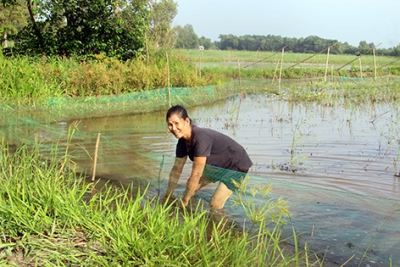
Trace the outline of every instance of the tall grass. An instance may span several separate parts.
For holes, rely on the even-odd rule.
[[[168,77],[168,66],[163,58],[156,62],[149,62],[141,58],[124,62],[97,54],[93,59],[86,61],[53,57],[31,58],[26,57],[6,58],[0,54],[0,99],[21,104],[32,104],[40,102],[50,97],[66,96],[70,97],[83,96],[116,95],[128,92],[135,92],[167,87],[169,83],[172,87],[191,87],[217,83],[221,78],[212,73],[205,74],[200,77],[196,72],[194,65],[181,56],[169,57],[170,77]]]
[[[11,147],[3,140],[0,146],[0,180],[2,184],[0,188],[0,265],[5,266],[259,266],[263,263],[267,266],[305,266],[304,254],[300,250],[289,254],[281,244],[280,216],[275,216],[276,212],[269,210],[272,202],[267,202],[256,222],[263,226],[264,218],[274,217],[277,224],[275,228],[260,227],[255,238],[248,232],[240,232],[228,226],[224,220],[212,222],[212,239],[206,229],[210,224],[208,213],[199,205],[193,210],[181,210],[170,204],[159,204],[156,199],[148,199],[145,192],[136,189],[134,185],[127,188],[114,186],[105,187],[98,191],[94,191],[95,184],[89,183],[83,177],[77,176],[67,153],[52,153],[52,158],[46,159],[41,155],[38,146]]]

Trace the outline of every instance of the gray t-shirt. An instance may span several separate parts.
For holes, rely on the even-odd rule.
[[[176,151],[176,156],[181,158],[187,156],[193,161],[194,156],[203,156],[207,157],[206,164],[209,165],[231,170],[246,172],[253,164],[246,151],[243,147],[230,137],[214,130],[195,126],[192,126],[192,144],[188,147],[185,140],[182,138],[178,140]]]

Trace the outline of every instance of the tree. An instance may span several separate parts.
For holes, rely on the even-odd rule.
[[[239,48],[239,38],[231,34],[227,35],[221,35],[223,34],[219,35],[220,43],[220,49],[223,50],[238,50]]]
[[[197,49],[199,45],[199,41],[198,37],[194,31],[193,26],[189,24],[187,24],[183,27],[179,26],[179,25],[174,28],[174,30],[176,37],[176,42],[175,47],[178,48],[193,49]]]
[[[147,36],[148,40],[152,42],[154,48],[160,47],[173,48],[175,41],[175,37],[174,32],[171,26],[172,22],[175,17],[177,13],[177,4],[171,0],[162,0],[158,1],[154,0],[150,2],[150,9],[152,13],[150,25]]]
[[[202,37],[198,39],[198,44],[204,47],[205,50],[206,48],[206,50],[211,48],[213,45],[211,41],[212,40],[203,36]]]
[[[360,41],[358,48],[358,52],[362,54],[366,54],[370,49],[370,47],[366,41]]]
[[[13,38],[19,41],[12,52],[31,55],[43,54],[50,55],[86,55],[103,53],[107,55],[121,58],[133,56],[144,51],[145,33],[149,27],[150,15],[146,0],[129,1],[125,0],[38,0],[34,6],[31,0],[26,0],[26,6],[31,18],[30,23]]]
[[[254,51],[258,50],[259,45],[258,47],[259,41],[258,43],[255,37],[254,39],[254,36],[247,35],[242,38],[241,39],[240,50]]]
[[[0,6],[0,33],[2,37],[2,47],[5,48],[7,47],[7,34],[15,34],[22,28],[27,25],[28,13],[23,0],[17,0],[14,2],[8,2],[4,1]]]

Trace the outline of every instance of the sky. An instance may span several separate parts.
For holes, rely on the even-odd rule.
[[[400,44],[400,0],[272,0],[174,0],[178,5],[178,13],[173,22],[173,26],[184,26],[188,24],[193,26],[195,33],[200,37],[204,36],[212,41],[219,41],[219,34],[232,34],[236,36],[251,35],[279,35],[283,37],[305,38],[312,35],[327,39],[337,40],[342,43],[346,42],[357,47],[361,41],[374,44],[379,48],[392,48]]]

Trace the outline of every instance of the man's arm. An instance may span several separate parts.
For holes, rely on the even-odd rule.
[[[186,190],[182,199],[184,206],[187,206],[191,197],[195,194],[196,190],[198,190],[199,186],[199,182],[204,170],[206,162],[207,157],[203,156],[196,157],[195,155],[193,162],[193,165],[191,174],[187,182]]]

